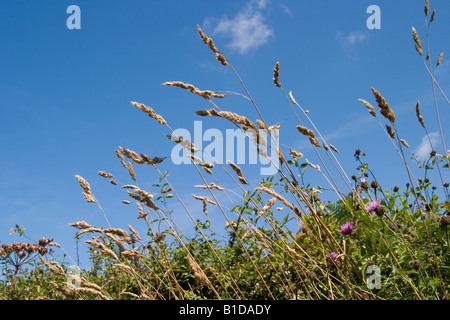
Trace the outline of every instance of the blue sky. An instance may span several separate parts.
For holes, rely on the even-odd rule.
[[[168,131],[131,105],[129,101],[138,101],[150,106],[174,128],[193,130],[194,120],[204,120],[204,127],[225,130],[233,125],[221,119],[206,119],[195,116],[195,111],[212,107],[206,100],[180,89],[160,85],[167,81],[183,81],[204,90],[243,92],[231,69],[221,65],[199,37],[196,28],[198,23],[239,72],[268,123],[273,124],[284,121],[280,130],[280,142],[302,152],[313,164],[318,161],[308,141],[295,130],[297,121],[283,93],[272,82],[274,64],[280,61],[280,80],[284,88],[305,108],[325,138],[340,150],[338,158],[349,175],[356,173],[353,155],[357,147],[367,152],[367,161],[384,187],[403,186],[407,181],[406,172],[390,142],[358,99],[364,99],[376,105],[369,87],[373,86],[384,95],[396,113],[398,130],[411,147],[408,156],[414,151],[426,154],[421,148],[424,132],[415,118],[415,103],[420,100],[422,113],[439,152],[444,153],[439,138],[430,79],[413,43],[410,27],[415,26],[425,47],[426,39],[423,0],[333,1],[264,0],[240,1],[115,1],[50,1],[5,0],[0,2],[0,140],[2,147],[0,162],[0,239],[2,243],[18,240],[8,232],[16,224],[24,226],[30,238],[53,237],[74,258],[74,230],[68,224],[82,219],[93,225],[106,225],[98,208],[84,201],[74,176],[78,174],[87,179],[112,224],[124,228],[129,224],[145,232],[135,209],[121,204],[127,194],[97,175],[98,170],[113,172],[123,182],[130,180],[113,152],[120,146],[152,156],[169,156],[173,146],[164,136]],[[159,168],[170,170],[170,178],[196,217],[204,219],[200,202],[190,197],[191,193],[201,194],[193,185],[203,183],[193,167],[175,166],[166,160]],[[447,0],[431,0],[431,9],[437,8],[436,20],[431,24],[431,50],[433,66],[440,52],[449,52],[450,4]],[[249,102],[236,95],[217,101],[221,109],[236,112],[255,120],[259,117]],[[150,189],[158,180],[158,173],[150,167],[136,167],[141,187]],[[73,3],[81,8],[81,30],[68,30],[66,8]],[[369,30],[366,25],[368,6],[374,4],[381,8],[381,30]],[[445,93],[450,91],[450,65],[445,58],[435,75]],[[450,115],[449,107],[438,92],[437,96],[446,140],[450,144],[450,135],[446,125]],[[192,222],[173,200],[174,218],[187,233],[192,229]],[[242,166],[255,186],[261,178],[253,166]],[[321,176],[310,170],[307,178],[314,184],[326,185]]]

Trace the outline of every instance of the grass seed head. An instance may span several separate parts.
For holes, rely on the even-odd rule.
[[[279,62],[277,62],[274,68],[274,76],[273,81],[276,86],[280,88],[282,87],[280,82],[279,81]]]

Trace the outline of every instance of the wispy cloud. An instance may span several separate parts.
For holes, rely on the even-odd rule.
[[[348,54],[349,55],[355,55],[355,49],[357,45],[357,44],[365,42],[368,38],[368,34],[364,32],[358,31],[353,31],[346,34],[345,34],[340,31],[338,31],[336,35],[336,37],[340,44],[342,50]]]
[[[224,17],[218,20],[212,34],[222,34],[231,40],[228,46],[242,54],[248,53],[251,49],[256,49],[267,42],[274,34],[272,27],[265,23],[263,13],[262,11],[267,7],[269,0],[252,0],[240,11],[232,18]],[[216,19],[207,19],[206,23],[210,24]]]
[[[352,46],[359,42],[364,42],[367,38],[367,34],[363,32],[359,31],[355,31],[347,34],[343,34],[342,32],[337,32],[337,37],[341,43],[342,46]]]
[[[283,11],[291,17],[292,17],[292,13],[290,9],[287,5],[283,4],[278,5],[280,6]]]
[[[422,139],[422,140],[419,146],[414,150],[414,154],[416,155],[418,159],[423,160],[428,158],[432,150],[428,137],[425,135]],[[433,132],[429,134],[429,136],[432,145],[435,146],[439,143],[440,139],[440,136],[438,132]]]

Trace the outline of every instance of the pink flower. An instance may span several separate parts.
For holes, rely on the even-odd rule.
[[[330,258],[333,259],[334,259],[338,256],[337,255],[336,251],[332,251],[330,254]]]
[[[341,228],[340,233],[345,236],[346,235],[348,235],[352,233],[352,230],[356,227],[350,222],[348,222],[341,226]]]
[[[366,209],[368,213],[370,213],[376,210],[379,206],[381,202],[378,200],[374,200],[370,202],[366,205],[365,209]]]

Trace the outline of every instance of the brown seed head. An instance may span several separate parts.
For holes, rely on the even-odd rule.
[[[420,105],[419,100],[416,105],[416,115],[418,119],[418,120],[422,126],[424,129],[425,127],[424,118],[422,116],[420,110]]]
[[[232,162],[228,160],[227,161],[227,162],[235,172],[238,176],[239,179],[242,184],[249,184],[243,175],[241,168]]]
[[[206,36],[206,35],[202,30],[199,25],[197,25],[197,29],[200,36],[204,42],[206,44],[207,44],[214,53],[218,54],[220,53],[218,49],[216,48],[212,39]]]
[[[431,16],[430,21],[430,23],[434,21],[436,13],[436,9],[434,9]]]
[[[395,133],[393,129],[388,125],[386,125],[386,128],[389,135],[392,139],[395,139]]]
[[[435,66],[439,66],[442,62],[444,54],[444,52],[441,52],[438,58],[437,65]]]
[[[155,111],[150,107],[144,105],[144,104],[132,101],[131,104],[145,113],[150,117],[158,121],[160,124],[167,125],[167,124],[163,117],[155,113]]]
[[[371,88],[371,89],[375,97],[381,113],[384,117],[393,123],[395,122],[395,115],[393,111],[389,106],[389,105],[385,99],[381,94],[381,93],[372,87]]]
[[[408,143],[403,139],[400,139],[400,141],[405,147],[409,148],[410,147]]]
[[[376,117],[376,112],[373,106],[368,102],[362,99],[359,99],[359,101],[363,103],[368,110],[369,108],[369,112],[372,116]]]
[[[280,82],[279,81],[279,62],[277,62],[274,68],[274,76],[273,81],[276,86],[280,88],[282,87]]]

